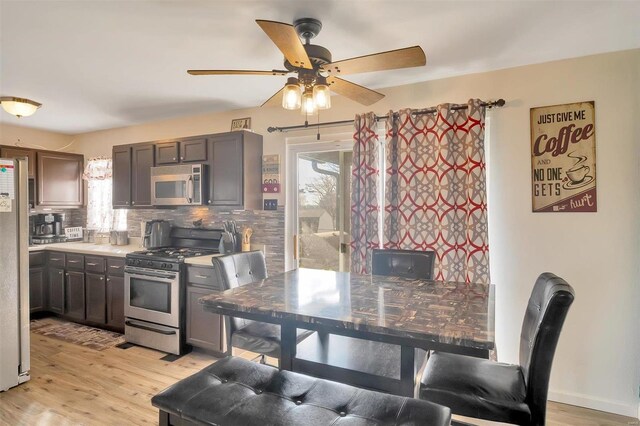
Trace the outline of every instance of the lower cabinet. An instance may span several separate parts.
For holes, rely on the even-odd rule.
[[[124,277],[120,276],[107,276],[106,283],[106,324],[119,329],[124,329],[124,322],[125,318],[124,311]]]
[[[193,286],[187,285],[187,308],[186,341],[191,345],[219,352],[223,352],[222,325],[222,316],[204,310],[204,306],[200,303],[198,299],[209,294],[216,292],[216,290],[210,288]]]
[[[45,287],[46,281],[45,272],[43,267],[30,268],[29,277],[29,286],[30,308],[30,312],[37,312],[45,310],[46,304],[46,298]]]
[[[63,269],[57,268],[50,268],[48,272],[48,282],[49,286],[48,303],[48,310],[54,313],[62,315],[64,314],[65,294],[65,273]]]
[[[86,299],[86,320],[101,324],[106,324],[106,304],[107,300],[106,293],[106,287],[105,276],[101,274],[86,273],[85,279]]]
[[[79,321],[85,320],[85,276],[84,272],[74,271],[66,271],[65,296],[65,308],[64,315],[72,319],[81,320]]]
[[[206,349],[220,353],[223,353],[224,348],[223,325],[223,317],[219,315],[205,310],[203,305],[198,301],[201,297],[224,290],[219,272],[214,266],[204,266],[188,265],[186,269],[186,279],[187,283],[186,290],[186,342],[192,346]]]
[[[45,252],[30,252],[30,313],[48,311],[62,316],[67,319],[120,332],[124,332],[124,276],[125,258],[120,258],[49,251]]]

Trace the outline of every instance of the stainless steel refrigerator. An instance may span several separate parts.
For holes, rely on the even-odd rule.
[[[28,204],[28,178],[27,159],[0,159],[0,391],[4,391],[28,380],[30,367],[29,304]]]

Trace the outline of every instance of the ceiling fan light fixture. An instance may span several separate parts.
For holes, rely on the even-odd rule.
[[[295,110],[301,108],[301,90],[298,79],[294,77],[289,77],[284,87],[283,91],[282,108],[289,110]]]
[[[330,90],[325,77],[319,76],[313,88],[313,96],[316,107],[320,110],[328,109],[331,108],[331,103]]]
[[[302,96],[301,114],[306,115],[314,115],[317,111],[317,107],[314,100],[313,91],[311,88],[306,88]]]
[[[41,107],[40,103],[25,98],[11,97],[0,97],[0,103],[4,110],[9,113],[18,117],[18,118],[23,117],[29,116],[35,113],[37,109]]]

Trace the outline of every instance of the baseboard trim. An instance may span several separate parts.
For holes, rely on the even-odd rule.
[[[592,409],[636,418],[640,419],[640,405],[628,405],[615,401],[567,391],[549,391],[548,399],[552,401],[588,408]]]

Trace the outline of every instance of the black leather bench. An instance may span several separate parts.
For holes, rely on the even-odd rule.
[[[197,424],[220,425],[360,425],[450,425],[451,415],[449,408],[425,401],[371,391],[287,371],[281,371],[273,367],[234,357],[227,357],[180,381],[152,398],[152,404],[160,410],[160,425],[184,425]]]

